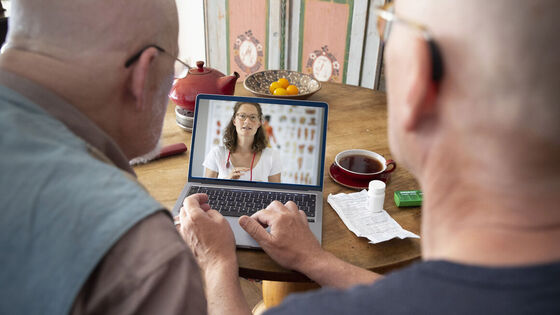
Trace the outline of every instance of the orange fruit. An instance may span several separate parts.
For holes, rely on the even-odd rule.
[[[280,86],[278,82],[273,82],[272,84],[271,82],[269,89],[271,94],[273,94],[275,89],[279,88]]]
[[[275,89],[273,93],[274,95],[281,96],[286,95],[288,94],[286,89],[281,87],[280,87],[276,89]]]
[[[280,86],[281,87],[285,89],[290,85],[288,80],[285,78],[281,78],[277,81]]]
[[[287,90],[287,94],[290,95],[297,95],[299,93],[299,89],[294,85],[290,85],[285,89]]]

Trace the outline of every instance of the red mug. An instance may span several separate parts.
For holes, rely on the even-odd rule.
[[[396,162],[392,160],[387,160],[381,155],[375,152],[359,149],[352,149],[343,151],[337,154],[335,158],[335,163],[344,175],[358,179],[365,180],[384,179],[397,168]],[[369,166],[375,167],[376,171],[367,171]],[[374,164],[379,163],[378,166]],[[369,161],[370,159],[375,161]]]

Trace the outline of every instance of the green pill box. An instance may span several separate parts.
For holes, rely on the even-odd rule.
[[[419,190],[411,190],[409,191],[396,191],[394,192],[394,196],[395,204],[399,207],[404,207],[421,206],[422,202],[423,193]]]

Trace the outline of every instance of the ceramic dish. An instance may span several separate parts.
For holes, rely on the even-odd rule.
[[[193,118],[193,113],[184,109],[179,106],[176,106],[175,110],[176,118],[176,122],[179,127],[186,131],[192,132],[193,123],[194,117]]]
[[[321,83],[315,79],[310,75],[295,71],[285,70],[265,70],[251,74],[245,78],[244,83],[245,88],[256,96],[265,97],[273,97],[297,99],[304,99],[309,97],[321,89]],[[286,78],[290,83],[298,87],[300,93],[296,95],[289,95],[277,96],[272,94],[269,89],[271,83],[276,81],[281,78]]]

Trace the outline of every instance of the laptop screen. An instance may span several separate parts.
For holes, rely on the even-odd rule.
[[[192,139],[189,179],[209,179],[221,181],[234,181],[238,183],[258,183],[262,186],[268,183],[276,185],[304,186],[322,189],[323,181],[327,115],[327,103],[305,101],[200,94],[197,99]]]

